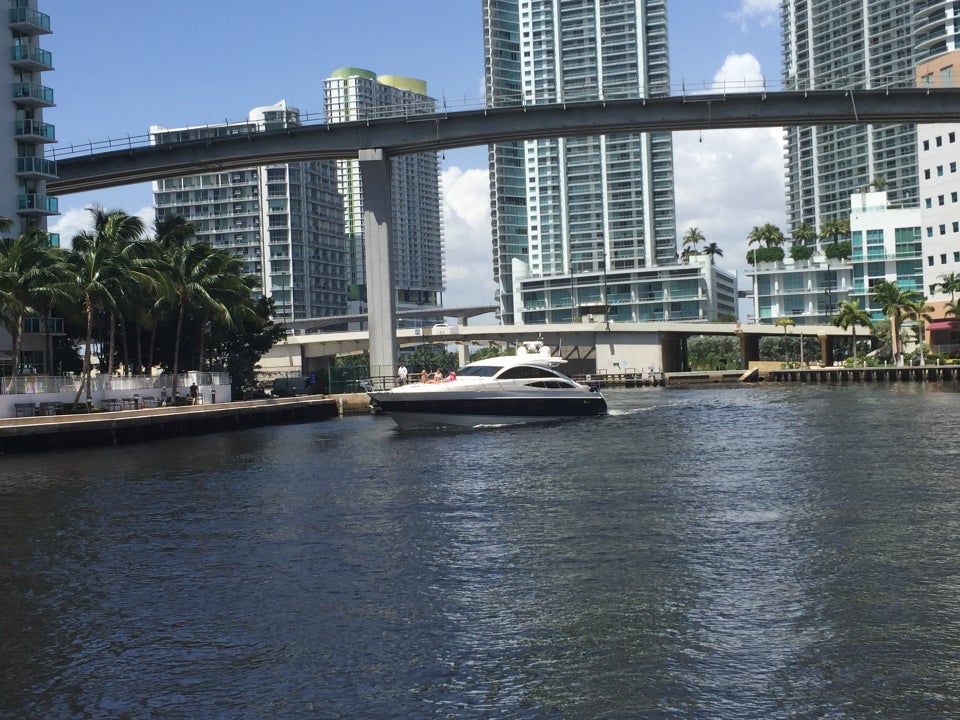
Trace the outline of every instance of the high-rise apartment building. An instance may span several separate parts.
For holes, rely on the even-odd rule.
[[[57,177],[56,163],[43,157],[45,144],[55,142],[54,126],[43,122],[43,110],[54,105],[53,89],[42,85],[42,73],[53,69],[51,52],[41,49],[39,42],[40,37],[51,32],[50,16],[38,11],[36,0],[10,0],[8,14],[10,61],[2,65],[11,94],[9,102],[3,106],[2,127],[7,128],[8,147],[15,148],[15,158],[9,158],[7,163],[15,172],[0,173],[0,216],[14,221],[13,232],[21,232],[35,227],[45,231],[47,217],[58,213],[57,198],[46,196],[46,181]]]
[[[579,320],[575,288],[592,285],[599,301],[603,276],[618,272],[624,286],[632,285],[628,273],[676,263],[676,241],[672,141],[669,133],[635,133],[492,144],[489,151],[494,268],[501,319],[505,324]],[[631,99],[669,95],[666,0],[483,0],[486,101],[489,108],[609,99]],[[539,290],[530,297],[531,307],[524,307],[523,283],[549,279],[552,296],[558,298],[557,313],[542,315]],[[670,309],[659,309],[660,318]]]
[[[337,187],[336,168],[332,160],[271,165],[160,180],[153,183],[155,209],[158,219],[178,214],[192,223],[198,239],[218,248],[230,248],[245,261],[245,271],[261,278],[262,292],[274,300],[276,320],[295,320],[346,314],[347,305],[347,256],[343,232],[343,209]],[[300,123],[299,111],[282,100],[275,105],[256,108],[249,113],[248,122],[169,129],[157,126],[151,127],[151,143],[160,144],[283,129]]]
[[[48,216],[58,214],[58,200],[46,194],[46,181],[57,177],[56,162],[45,157],[44,146],[56,141],[54,125],[44,122],[44,109],[54,106],[54,91],[43,84],[42,73],[53,69],[52,54],[40,46],[41,37],[52,32],[50,16],[39,11],[37,0],[10,0],[7,4],[8,62],[0,63],[5,79],[3,86],[9,88],[8,102],[0,105],[0,136],[6,140],[3,156],[5,171],[0,174],[0,216],[13,222],[8,234],[15,235],[35,228],[46,233]],[[0,373],[9,373],[8,367],[16,361],[22,371],[53,372],[44,340],[46,322],[54,335],[62,335],[62,319],[33,317],[25,319],[19,357],[14,360],[6,351],[12,347],[12,338],[6,329],[0,328]],[[59,237],[55,234],[48,234],[51,245],[59,245]]]
[[[397,294],[396,305],[398,309],[409,309],[440,304],[444,283],[443,246],[440,194],[439,161],[436,152],[391,157],[391,201],[393,210],[391,230],[393,276]],[[428,96],[426,82],[417,79],[386,75],[379,76],[368,70],[353,68],[340,68],[324,81],[326,119],[330,124],[404,115],[434,113],[437,102]],[[339,190],[343,197],[344,227],[347,239],[351,312],[363,312],[366,305],[366,276],[363,221],[363,190],[358,159],[337,160]]]
[[[915,86],[915,65],[929,31],[927,10],[935,6],[953,6],[956,2],[916,2],[912,0],[781,0],[784,89],[846,89],[903,88]],[[891,203],[915,207],[918,202],[916,125],[793,126],[785,130],[785,148],[787,163],[787,214],[790,230],[803,221],[817,228],[826,220],[847,216],[850,196],[869,186],[886,191]]]

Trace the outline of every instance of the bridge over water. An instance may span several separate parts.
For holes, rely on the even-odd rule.
[[[395,330],[395,292],[391,262],[390,156],[528,139],[620,133],[778,126],[954,122],[960,119],[960,88],[930,89],[825,90],[693,95],[643,99],[510,107],[461,112],[429,114],[346,123],[308,125],[258,133],[153,146],[134,146],[57,158],[59,179],[48,182],[48,192],[59,195],[151,180],[265,164],[352,157],[358,158],[363,185],[371,364],[392,371],[396,366],[398,342]]]
[[[461,365],[466,363],[466,344],[512,346],[524,341],[541,340],[569,362],[565,370],[573,374],[615,374],[644,371],[680,372],[688,367],[687,344],[689,338],[699,336],[738,337],[739,358],[730,357],[728,366],[747,369],[750,362],[759,359],[759,342],[762,337],[784,337],[784,328],[767,325],[741,325],[737,323],[664,322],[622,323],[585,322],[565,324],[494,326],[459,326],[452,328],[401,329],[396,332],[398,347],[427,343],[456,344],[459,348]],[[336,355],[370,350],[371,335],[364,331],[294,334],[273,348],[260,362],[264,372],[282,375],[325,371]],[[833,357],[835,347],[853,334],[832,325],[788,327],[786,334],[792,337],[819,337],[822,357]],[[394,371],[374,368],[372,374],[393,377]]]

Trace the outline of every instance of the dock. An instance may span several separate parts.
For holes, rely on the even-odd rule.
[[[265,426],[320,421],[346,414],[367,411],[368,398],[364,393],[357,396],[276,398],[215,404],[121,410],[88,414],[71,414],[0,419],[0,453],[25,452],[99,446],[116,446],[170,437],[193,436]]]
[[[960,365],[925,365],[900,367],[890,366],[860,367],[830,367],[778,369],[765,371],[766,379],[776,382],[837,383],[919,382],[960,382]]]

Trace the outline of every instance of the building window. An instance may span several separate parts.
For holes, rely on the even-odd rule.
[[[931,174],[929,169],[925,169],[924,172],[924,179],[930,180],[929,179],[931,178]]]
[[[952,173],[956,173],[957,171],[957,165],[956,161],[954,161],[950,163],[950,172]]]
[[[925,201],[925,207],[928,209],[932,208],[932,199],[930,198],[926,198]]]
[[[941,166],[937,166],[936,171],[937,169],[937,176],[939,177],[943,176],[944,172],[944,169],[942,165]]]
[[[942,136],[938,136],[935,138],[936,146],[941,148],[942,144]]]
[[[927,236],[928,238],[933,237],[933,230],[932,225],[931,227],[927,227],[926,230]]]
[[[953,255],[954,262],[960,262],[960,251],[955,251],[954,250]]]
[[[938,198],[938,205],[942,207],[945,203],[945,196],[943,195],[939,195]]]
[[[929,144],[929,140],[923,140],[923,150],[927,152],[930,148]]]
[[[933,266],[934,264],[934,256],[928,256],[927,260],[928,262],[928,266]]]
[[[946,253],[944,253],[940,255],[940,260],[941,264],[946,264],[947,260],[947,256]]]
[[[951,194],[951,202],[955,203],[958,202],[958,192],[954,190]]]
[[[960,221],[953,221],[952,224],[952,231],[955,232],[960,232]]]
[[[945,235],[946,233],[946,228],[945,224],[941,224],[940,226],[939,224],[939,234],[941,235]]]
[[[955,132],[952,131],[948,133],[948,139],[949,143],[954,143],[955,141]]]

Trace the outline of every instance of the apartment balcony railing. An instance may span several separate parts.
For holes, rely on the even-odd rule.
[[[37,83],[25,82],[20,82],[13,85],[13,92],[15,101],[19,104],[34,107],[49,107],[54,105],[54,94],[52,89]]]
[[[11,28],[25,34],[32,35],[47,34],[51,32],[50,16],[27,7],[19,7],[17,8],[11,8],[9,12],[9,23]]]
[[[36,178],[57,178],[57,165],[55,161],[33,156],[17,157],[17,170],[16,174],[21,177]]]
[[[20,140],[31,140],[37,142],[51,143],[56,141],[54,125],[35,120],[19,120],[15,122],[15,139]]]
[[[51,215],[58,214],[58,198],[35,193],[33,194],[22,194],[18,196],[18,212],[25,214]]]
[[[16,45],[11,48],[11,64],[16,67],[31,71],[47,71],[53,69],[52,58],[52,54],[48,51],[36,46],[30,45]]]

